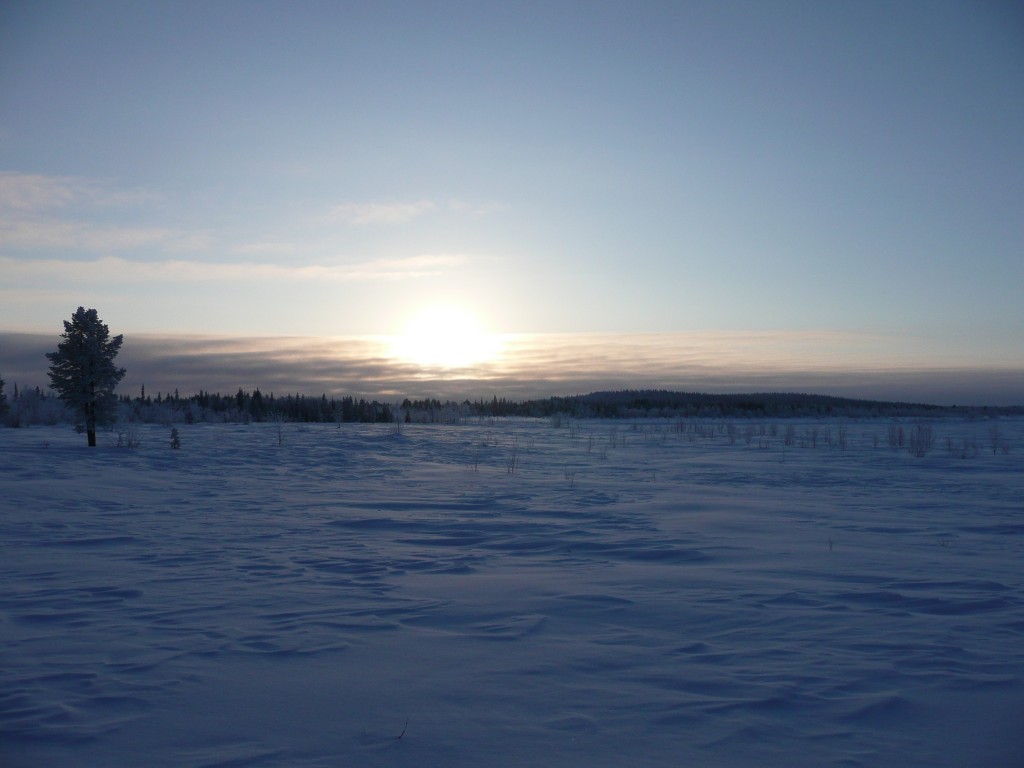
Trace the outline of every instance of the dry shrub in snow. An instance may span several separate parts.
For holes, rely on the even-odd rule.
[[[932,425],[925,423],[920,423],[913,426],[910,432],[909,443],[909,451],[916,457],[924,457],[934,446],[934,439]]]
[[[142,443],[140,432],[137,426],[131,425],[123,429],[118,431],[116,447],[134,449],[139,447]]]

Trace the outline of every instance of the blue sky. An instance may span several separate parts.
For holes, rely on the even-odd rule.
[[[1024,309],[1024,15],[1009,2],[572,2],[234,3],[42,2],[3,4],[0,19],[0,331],[55,334],[78,305],[96,307],[113,331],[131,336],[328,337],[407,335],[430,312],[447,311],[480,333],[534,335],[537,344],[567,334],[643,335],[585,381],[599,384],[601,369],[643,382],[651,339],[678,340],[681,362],[698,347],[734,366],[717,388],[743,388],[767,368],[792,375],[778,387],[808,390],[808,371],[834,375],[827,389],[914,398],[897,375],[885,393],[857,386],[858,376],[888,371],[999,378],[998,400],[1024,402]],[[675,360],[658,384],[701,387]],[[430,329],[465,345],[456,320]],[[547,355],[547,370],[515,373],[550,379],[559,360]]]

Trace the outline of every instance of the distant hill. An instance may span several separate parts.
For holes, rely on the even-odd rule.
[[[1024,407],[965,407],[867,400],[803,393],[767,393],[725,394],[678,392],[663,390],[624,390],[595,392],[575,396],[543,398],[516,403],[505,400],[480,401],[471,404],[475,412],[495,415],[550,416],[561,413],[581,418],[592,417],[615,418],[634,417],[710,417],[714,416],[751,417],[784,417],[843,416],[851,417],[972,415],[977,416],[1024,415]]]

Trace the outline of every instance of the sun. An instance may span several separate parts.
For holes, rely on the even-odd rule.
[[[400,335],[393,340],[392,351],[393,356],[424,367],[452,369],[466,368],[494,360],[500,352],[500,345],[496,337],[485,330],[483,325],[472,312],[455,306],[435,306],[420,311],[411,318]]]

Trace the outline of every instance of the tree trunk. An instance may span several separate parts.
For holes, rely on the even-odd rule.
[[[87,430],[88,443],[88,447],[97,447],[96,432],[94,428]]]

